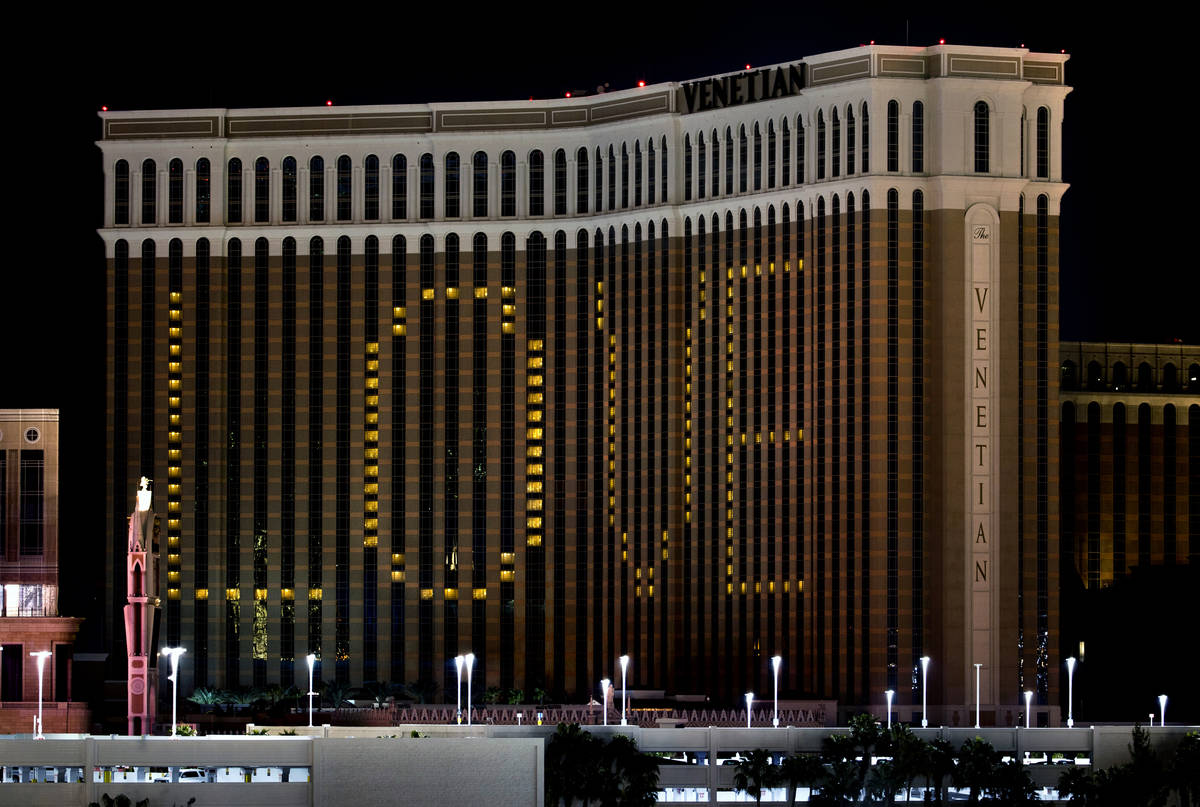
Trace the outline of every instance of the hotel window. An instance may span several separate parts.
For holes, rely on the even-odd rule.
[[[404,154],[395,154],[392,159],[392,210],[391,219],[396,220],[402,220],[407,218],[407,162]]]
[[[559,149],[555,152],[554,161],[554,215],[566,215],[567,211],[567,163],[564,149]]]
[[[598,213],[602,211],[603,205],[603,166],[602,153],[600,147],[596,147],[594,158],[594,180],[593,184],[594,202],[594,210]]]
[[[282,162],[282,178],[281,221],[286,222],[295,222],[297,218],[297,164],[294,157],[288,155]]]
[[[714,197],[720,195],[720,140],[718,131],[715,128],[711,133],[710,147],[711,149],[711,164],[710,168],[711,174],[711,193]]]
[[[324,166],[323,157],[314,155],[310,160],[309,167],[310,176],[309,213],[309,219],[316,222],[323,221],[325,217],[324,210],[325,185]]]
[[[456,218],[460,216],[460,159],[457,152],[449,152],[444,159],[445,164],[444,173],[444,214],[446,218]]]
[[[579,148],[576,159],[577,179],[577,214],[586,214],[588,210],[588,173],[588,166],[589,156],[586,148]]]
[[[647,141],[647,204],[654,204],[656,200],[656,159],[655,146],[652,138]]]
[[[788,187],[791,183],[791,135],[788,120],[785,118],[781,120],[781,135],[782,135],[780,156],[781,160],[781,184]]]
[[[725,163],[724,193],[727,195],[733,195],[734,155],[733,135],[731,127],[727,127],[725,134],[725,153],[724,157]]]
[[[254,182],[255,202],[255,223],[270,222],[270,199],[269,195],[270,183],[270,171],[268,158],[258,157],[255,163],[255,178]]]
[[[235,157],[229,163],[229,168],[226,174],[226,220],[232,225],[240,225],[241,221],[241,160]]]
[[[21,449],[20,454],[19,483],[19,507],[20,555],[25,556],[41,556],[44,550],[44,452],[40,449]]]
[[[692,145],[690,135],[685,134],[684,147],[685,178],[684,201],[691,201],[692,197],[692,168],[693,164]]]
[[[990,169],[990,148],[989,141],[990,131],[989,108],[987,103],[979,100],[974,107],[974,172],[979,173],[988,173]]]
[[[634,180],[634,207],[642,206],[643,190],[643,158],[641,145],[641,141],[635,141]]]
[[[337,221],[350,221],[352,216],[352,162],[348,155],[343,155],[338,158],[337,165],[337,183],[336,187],[337,199]]]
[[[697,169],[696,173],[697,181],[697,198],[701,199],[705,198],[706,190],[707,151],[703,133],[697,133],[696,153],[697,163]]]
[[[661,166],[661,201],[665,203],[669,201],[668,168],[668,147],[665,135],[661,140],[661,152],[660,156]]]
[[[869,114],[867,102],[863,102],[862,107],[861,121],[862,125],[861,140],[862,144],[861,153],[861,173],[868,173],[870,169],[869,164],[869,147],[870,143],[869,128]]]
[[[434,166],[432,153],[425,153],[420,157],[419,166],[419,214],[421,219],[432,219],[434,215]]]
[[[851,175],[855,173],[855,169],[856,123],[854,114],[853,105],[847,105],[846,110],[846,171],[847,175]]]
[[[738,149],[738,189],[740,193],[746,192],[748,187],[748,172],[749,168],[748,161],[748,140],[744,124],[739,126]]]
[[[379,161],[377,156],[372,154],[367,156],[364,162],[364,220],[379,220]]]
[[[529,185],[528,194],[529,216],[544,216],[544,156],[540,150],[534,150],[529,154],[528,169],[528,179]]]
[[[473,159],[473,186],[472,190],[473,206],[473,216],[477,218],[486,218],[488,214],[488,159],[487,154],[481,151],[474,154]]]
[[[796,184],[803,184],[805,180],[806,136],[805,130],[802,118],[799,115],[796,120]]]
[[[1049,179],[1049,110],[1045,107],[1039,107],[1037,111],[1036,138],[1036,176],[1040,179]]]
[[[840,120],[837,108],[831,109],[832,146],[831,169],[831,176],[836,177],[840,176],[841,168],[841,133]]]
[[[816,153],[817,169],[816,180],[822,180],[825,178],[826,148],[826,132],[825,123],[822,110],[818,110],[817,115],[817,136]]]
[[[208,223],[210,219],[211,187],[210,180],[210,161],[206,158],[199,158],[196,164],[196,195],[195,202],[196,206],[195,219],[197,223]]]
[[[183,163],[179,158],[174,158],[169,162],[168,175],[168,223],[182,223],[183,219]]]
[[[767,182],[768,188],[774,188],[776,185],[776,166],[777,162],[776,147],[776,134],[773,120],[769,120],[768,125],[767,150]]]
[[[756,191],[761,190],[762,141],[760,127],[757,121],[754,125],[753,146],[753,189]]]
[[[616,187],[617,183],[616,164],[616,160],[614,148],[610,145],[608,151],[608,170],[607,174],[608,186],[608,211],[616,209]]]
[[[142,201],[141,224],[146,225],[152,225],[156,223],[156,188],[157,174],[155,161],[151,159],[145,159],[142,165]]]
[[[120,225],[129,223],[129,169],[127,160],[118,160],[114,167],[114,223]]]
[[[923,104],[919,100],[913,103],[912,116],[912,173],[924,173],[923,118]]]
[[[623,143],[621,153],[621,209],[629,208],[629,157],[627,144]]]
[[[514,151],[504,151],[501,156],[501,216],[516,216],[516,163]]]
[[[890,100],[887,107],[887,171],[892,172],[899,171],[899,106],[897,101]]]

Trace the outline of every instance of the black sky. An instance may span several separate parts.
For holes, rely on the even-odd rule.
[[[972,14],[911,13],[898,4],[862,5],[844,13],[813,13],[816,4],[724,4],[720,12],[697,3],[648,12],[649,5],[587,6],[586,12],[515,5],[485,14],[445,2],[445,13],[413,12],[410,5],[356,9],[350,4],[265,10],[227,6],[129,7],[128,12],[43,10],[13,21],[5,67],[12,86],[7,126],[9,251],[0,292],[0,336],[3,340],[0,407],[58,407],[63,421],[62,531],[70,546],[103,542],[105,275],[99,227],[104,202],[97,111],[162,108],[382,104],[559,97],[566,91],[686,79],[866,44],[929,45],[943,37],[951,44],[1014,46],[1069,54],[1063,173],[1072,186],[1063,201],[1060,310],[1062,339],[1199,343],[1194,259],[1188,259],[1184,197],[1194,171],[1183,111],[1191,106],[1183,72],[1189,46],[1166,41],[1170,23],[1148,14],[1109,18],[1051,10],[1051,4],[1023,5],[1038,16],[1001,12],[991,3]],[[79,590],[80,606],[96,594]]]

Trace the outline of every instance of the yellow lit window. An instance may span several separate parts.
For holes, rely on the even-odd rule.
[[[504,286],[502,289],[502,298],[511,299],[515,297],[515,287],[508,286]]]
[[[367,406],[372,407],[378,406],[379,402],[379,398],[378,394],[372,394],[366,396],[365,401]]]
[[[740,584],[740,593],[744,595],[746,592],[746,584],[743,580]]]
[[[511,552],[500,552],[500,562],[503,564],[513,564],[515,561],[515,553]]]
[[[488,291],[486,286],[479,286],[474,289],[474,295],[476,299],[486,299],[488,295]]]
[[[378,508],[378,501],[374,499],[370,499],[364,502],[364,508],[366,512],[377,512]]]
[[[177,588],[168,588],[168,599],[172,600],[176,600],[180,599],[180,590]]]
[[[501,582],[513,582],[515,579],[515,572],[512,570],[500,570],[500,578]]]
[[[421,600],[433,600],[433,588],[424,588],[420,590],[419,595]]]
[[[200,588],[195,590],[195,599],[200,600],[208,600],[209,592],[207,588]]]
[[[596,307],[597,313],[603,313],[603,300],[598,299],[596,302]]]
[[[369,390],[378,389],[379,383],[379,379],[375,377],[366,379],[365,387]]]
[[[727,583],[726,586],[726,594],[731,596],[732,592],[732,583]]]
[[[404,582],[406,574],[404,570],[393,570],[391,573],[391,580],[394,582]]]
[[[323,597],[323,593],[321,588],[318,587],[309,589],[308,596],[309,600],[314,601],[321,601]]]
[[[229,601],[236,601],[240,600],[240,593],[239,589],[235,588],[228,588],[226,591],[226,599]]]
[[[395,564],[401,565],[405,563],[405,557],[404,553],[392,553],[392,563]]]
[[[406,318],[406,306],[395,306],[393,309],[393,316],[397,318]]]
[[[426,288],[422,290],[422,298],[425,300],[433,300],[435,296],[435,290],[432,288]]]
[[[181,380],[177,379],[172,379],[168,381],[168,389],[171,391],[181,391],[182,385]]]
[[[171,361],[173,362],[168,362],[168,371],[171,373],[177,373],[181,372],[181,362]]]
[[[454,600],[458,598],[458,589],[454,587],[446,587],[444,590],[444,599],[450,600]]]
[[[540,463],[535,463],[529,465],[527,469],[527,473],[531,475],[539,475],[543,474],[543,465]]]
[[[379,438],[379,434],[378,430],[373,429],[365,431],[365,439],[370,442],[377,442]]]
[[[543,501],[540,499],[532,499],[527,502],[527,510],[543,510]]]
[[[181,502],[177,501],[168,501],[168,513],[181,512]]]
[[[182,350],[182,346],[178,344],[172,344],[169,348],[169,355],[173,357],[181,356]]]
[[[543,350],[544,342],[542,339],[531,339],[527,341],[527,349],[530,351],[538,351]]]
[[[378,359],[370,359],[366,361],[366,371],[378,371],[379,367],[379,363]]]
[[[761,432],[756,432],[755,435],[755,444],[761,444],[762,440],[761,439]]]
[[[527,546],[536,547],[540,547],[542,544],[542,539],[540,534],[531,534],[527,536]]]
[[[369,483],[364,485],[364,494],[378,494],[378,483]]]
[[[168,582],[173,583],[179,583],[180,579],[180,571],[169,571],[167,575]]]
[[[393,324],[393,335],[398,336],[402,336],[406,335],[407,331],[406,325],[401,323],[402,324]]]
[[[543,385],[544,376],[540,374],[530,374],[527,378],[527,384],[532,387],[538,387]]]
[[[282,600],[287,601],[294,601],[294,589],[288,588],[282,588],[280,592]]]
[[[543,456],[543,447],[539,445],[536,445],[527,447],[527,457],[539,458]]]
[[[601,317],[597,317],[597,328],[602,330],[604,326],[604,319],[601,315]]]
[[[510,335],[511,334],[515,334],[515,324],[511,322],[503,322],[501,328],[502,334]]]
[[[255,600],[266,600],[268,595],[267,594],[267,589],[263,588],[255,588]]]
[[[527,368],[534,369],[543,367],[544,361],[543,357],[539,356],[530,356],[527,361]]]
[[[543,419],[543,410],[539,409],[531,409],[528,413],[528,420],[531,422],[541,422]]]
[[[775,593],[775,584],[772,579],[768,584],[768,593]]]
[[[182,327],[170,327],[168,330],[170,338],[177,339],[182,339]]]
[[[169,297],[169,301],[173,304],[177,304],[181,303],[182,298],[182,294],[179,292],[170,292]]]
[[[378,527],[378,518],[368,518],[364,520],[364,527],[369,530],[376,530]]]
[[[664,547],[662,550],[662,558],[664,561],[668,560],[668,549]]]
[[[527,518],[527,528],[532,529],[540,529],[542,526],[543,520],[541,516],[536,516]]]
[[[474,588],[472,592],[472,598],[475,600],[487,600],[487,588]]]
[[[597,281],[596,286],[596,290],[598,294],[603,294],[603,281]]]
[[[527,493],[538,493],[542,492],[542,488],[543,484],[541,481],[528,481],[527,484]]]
[[[378,412],[367,412],[365,422],[368,424],[374,425],[378,423]]]
[[[539,427],[532,427],[527,429],[527,439],[534,440],[541,440],[543,437],[543,429]]]
[[[754,591],[757,595],[761,593],[761,583],[757,581],[756,581],[754,585]]]
[[[445,293],[447,299],[455,300],[459,299],[459,289],[456,287],[447,287]]]

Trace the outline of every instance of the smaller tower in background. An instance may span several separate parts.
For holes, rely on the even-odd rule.
[[[152,509],[152,481],[143,476],[138,484],[136,509],[129,518],[127,569],[127,603],[124,610],[128,656],[127,696],[128,700],[128,732],[130,736],[151,733],[156,712],[157,683],[156,654],[159,612],[158,581],[158,521]]]

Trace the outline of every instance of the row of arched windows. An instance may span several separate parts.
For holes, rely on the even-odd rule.
[[[1086,367],[1086,374],[1080,377],[1080,367],[1072,360],[1068,359],[1061,363],[1060,389],[1071,391],[1078,390],[1124,392],[1133,391],[1147,393],[1178,393],[1185,390],[1190,393],[1200,393],[1200,363],[1191,363],[1184,378],[1179,377],[1178,369],[1172,361],[1163,365],[1156,380],[1154,367],[1148,362],[1140,362],[1135,371],[1120,360],[1112,364],[1111,373],[1106,373],[1106,368],[1098,361],[1090,361]]]
[[[668,146],[665,136],[656,143],[654,139],[596,147],[593,155],[583,146],[575,154],[575,214],[616,210],[668,202],[669,198]],[[307,222],[355,220],[355,167],[349,155],[338,156],[330,178],[323,157],[315,154],[307,161],[307,182],[302,181],[296,157],[286,156],[279,165],[279,221],[296,223],[302,214]],[[466,210],[474,218],[517,216],[517,156],[511,149],[500,154],[496,200],[491,193],[493,168],[485,151],[474,152],[465,167],[459,152],[448,152],[441,160],[442,203],[441,218],[462,218]],[[260,156],[248,167],[236,156],[226,164],[225,223],[272,223],[273,176],[269,159]],[[525,167],[525,216],[568,215],[568,154],[561,147],[551,155],[549,167],[541,149],[528,152]],[[370,222],[382,219],[380,159],[373,154],[365,156],[361,168],[361,218]],[[437,219],[437,167],[433,153],[422,154],[418,160],[417,218]],[[140,225],[159,224],[158,169],[153,158],[141,163]],[[408,165],[405,154],[394,154],[391,163],[391,220],[409,219]],[[212,222],[212,165],[206,157],[195,162],[195,223]],[[170,159],[167,171],[168,200],[166,224],[181,224],[184,220],[184,167],[181,159]],[[121,158],[114,166],[114,224],[132,224],[129,162]],[[332,211],[327,207],[329,179],[333,179]],[[302,200],[300,186],[307,185],[307,198]],[[250,176],[249,200],[244,188]]]

